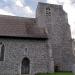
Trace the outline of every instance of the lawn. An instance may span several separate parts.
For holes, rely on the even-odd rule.
[[[54,73],[41,73],[35,75],[73,75],[72,72],[58,72]]]

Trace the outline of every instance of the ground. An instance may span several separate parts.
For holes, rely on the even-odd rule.
[[[55,73],[40,73],[36,75],[73,75],[73,73],[71,72],[57,72]]]

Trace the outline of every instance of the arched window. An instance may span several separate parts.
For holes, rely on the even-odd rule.
[[[1,41],[0,44],[0,61],[3,61],[4,59],[4,43],[3,45]]]
[[[22,61],[21,70],[21,74],[29,74],[30,68],[30,60],[29,59],[25,57]]]

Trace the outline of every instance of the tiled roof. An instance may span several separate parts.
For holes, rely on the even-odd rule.
[[[0,15],[0,36],[8,36],[21,37],[27,37],[40,38],[47,38],[46,31],[45,33],[45,28],[41,28],[37,25],[36,20],[35,18],[26,18],[22,17],[10,16]]]

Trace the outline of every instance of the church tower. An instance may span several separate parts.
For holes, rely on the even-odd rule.
[[[54,65],[55,71],[71,71],[72,65],[73,64],[72,57],[73,59],[72,50],[72,45],[71,36],[70,27],[68,23],[67,15],[64,11],[62,6],[60,5],[49,4],[43,3],[39,3],[36,11],[37,24],[42,28],[45,28],[46,33],[47,31],[48,40],[48,44],[51,44],[52,50],[52,56],[54,60]]]

